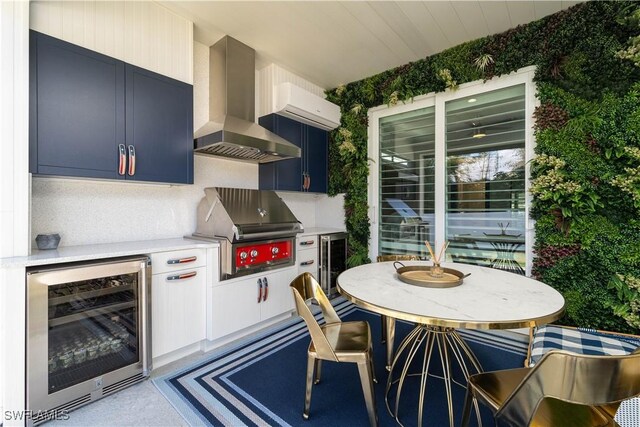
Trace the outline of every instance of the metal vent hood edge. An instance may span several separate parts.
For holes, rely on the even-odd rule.
[[[194,153],[199,154],[262,163],[301,157],[301,149],[295,145],[255,123],[255,50],[228,36],[226,36],[210,47],[209,72],[210,87],[209,92],[209,121],[194,133]]]

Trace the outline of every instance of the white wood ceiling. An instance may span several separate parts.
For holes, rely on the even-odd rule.
[[[213,44],[224,35],[229,35],[256,49],[259,68],[273,62],[324,88],[333,88],[433,54],[466,41],[501,32],[567,8],[581,2],[560,0],[492,1],[475,0],[471,1],[159,1],[162,5],[194,22],[196,40],[207,45]]]

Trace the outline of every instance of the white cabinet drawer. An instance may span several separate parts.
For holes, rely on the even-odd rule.
[[[152,266],[152,274],[156,274],[187,269],[191,269],[206,266],[206,249],[187,249],[183,250],[157,253],[151,254]]]
[[[318,252],[317,247],[313,249],[301,249],[297,251],[296,256],[296,263],[298,267],[298,274],[303,274],[301,273],[307,272],[311,273],[318,280]]]
[[[197,267],[178,271],[152,275],[152,356],[157,357],[205,339],[206,333],[206,267]]]
[[[298,251],[308,249],[315,249],[317,252],[318,242],[318,235],[312,235],[308,236],[301,236],[296,239],[296,248]]]

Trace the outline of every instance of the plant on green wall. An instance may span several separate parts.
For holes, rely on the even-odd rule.
[[[608,287],[616,291],[616,300],[613,302],[608,302],[608,306],[611,307],[615,315],[622,318],[633,328],[640,329],[640,278],[632,276],[625,276],[617,273],[609,282]]]
[[[535,258],[533,269],[535,276],[562,292],[568,304],[564,323],[638,333],[638,326],[627,322],[628,313],[637,313],[637,304],[620,300],[620,289],[632,289],[631,279],[607,287],[612,277],[640,277],[640,229],[635,222],[640,212],[640,157],[640,105],[640,61],[640,10],[636,2],[600,1],[582,3],[534,22],[450,48],[440,53],[328,91],[327,99],[341,106],[341,127],[331,133],[329,194],[345,193],[346,228],[349,234],[349,266],[368,262],[369,229],[367,180],[370,167],[377,167],[367,156],[377,157],[377,153],[367,154],[368,110],[372,107],[410,102],[414,96],[455,89],[458,85],[510,73],[526,66],[536,65],[535,78],[540,104],[535,113],[536,160],[532,164],[532,218],[536,220]]]

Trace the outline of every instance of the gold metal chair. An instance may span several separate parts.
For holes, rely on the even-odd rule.
[[[395,333],[395,318],[381,315],[382,344],[386,343],[386,367],[389,371],[393,361]],[[403,255],[381,255],[377,257],[377,262],[400,261],[416,261],[420,259],[418,255],[409,255],[405,254]]]
[[[290,285],[295,300],[296,310],[306,323],[311,336],[311,341],[308,351],[305,402],[303,418],[309,419],[312,386],[320,381],[321,361],[326,360],[338,362],[349,362],[357,364],[370,423],[373,427],[378,425],[378,419],[375,404],[375,394],[374,390],[375,374],[373,364],[371,334],[369,324],[365,321],[342,322],[318,283],[310,273],[302,273]],[[316,320],[307,303],[310,299],[318,302],[326,323],[321,326]]]
[[[497,422],[501,420],[512,426],[561,426],[566,427],[619,426],[613,419],[621,401],[640,394],[640,348],[631,354],[623,356],[599,356],[581,355],[564,351],[550,351],[532,368],[522,368],[476,374],[469,378],[462,423],[463,427],[468,426],[473,397],[491,409]]]

